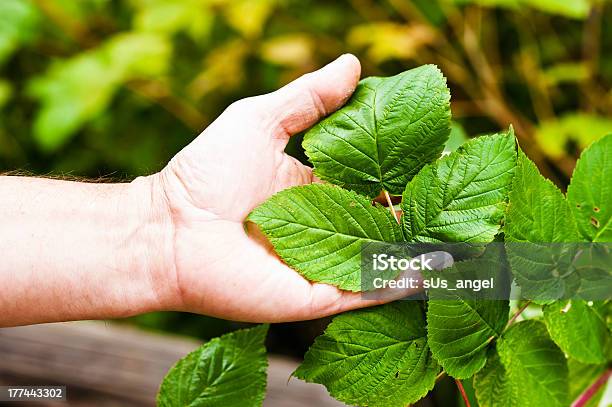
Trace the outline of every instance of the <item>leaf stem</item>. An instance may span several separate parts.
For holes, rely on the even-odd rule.
[[[461,394],[466,407],[471,407],[470,404],[469,400],[461,381],[459,379],[455,379],[455,382]]]
[[[437,383],[444,378],[447,374],[447,373],[443,370],[436,376],[435,383]]]
[[[592,384],[572,403],[571,407],[582,407],[586,405],[591,399],[607,381],[612,373],[612,369],[608,369]]]
[[[531,303],[531,302],[529,299],[523,306],[519,308],[515,314],[511,317],[507,324],[505,329],[507,329],[510,325],[514,323],[514,322]]]
[[[386,190],[383,190],[384,195],[386,199],[388,207],[396,221],[399,225],[400,222],[396,212],[395,211],[391,198],[389,194]]]

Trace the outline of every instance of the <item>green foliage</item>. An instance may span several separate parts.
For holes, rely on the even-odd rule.
[[[268,237],[283,260],[310,280],[336,285],[340,288],[353,291],[361,291],[361,250],[363,244],[374,242],[387,242],[391,243],[401,241],[401,230],[388,210],[379,205],[373,206],[369,200],[353,192],[329,185],[312,184],[288,189],[277,194],[258,207],[249,215],[248,220],[256,223]]]
[[[541,175],[535,165],[523,152],[519,151],[518,161],[506,217],[505,232],[507,241],[514,242],[575,242],[578,238],[576,228],[567,202],[562,193],[552,182]]]
[[[390,213],[379,205],[372,206],[369,199],[337,187],[318,185],[296,187],[279,193],[254,210],[248,220],[255,222],[269,238],[282,259],[310,280],[332,284],[346,290],[361,291],[361,250],[364,243],[409,241],[490,242],[499,230],[516,160],[515,136],[510,132],[482,137],[467,143],[457,151],[422,169],[407,186],[405,178],[400,188],[405,188],[401,207],[403,211],[403,237]],[[360,189],[366,193],[377,194],[382,187],[389,188],[382,177],[372,188],[342,177],[338,164],[344,160],[359,168],[358,164],[370,165],[372,158],[361,162],[359,153],[367,147],[355,148],[354,139],[374,143],[372,153],[378,157],[377,151],[390,151],[381,157],[397,157],[403,147],[413,145],[418,140],[433,140],[432,134],[438,136],[438,126],[407,127],[398,133],[388,132],[383,124],[394,118],[396,128],[403,129],[403,122],[414,123],[411,115],[392,115],[393,109],[381,108],[381,114],[370,116],[364,114],[359,93],[349,104],[316,125],[305,135],[304,144],[310,157],[328,157],[322,161],[314,160],[315,172],[320,176],[335,169],[335,178],[326,177],[342,186]],[[390,89],[402,96],[411,94],[411,87],[406,85],[406,93],[398,92],[417,71],[419,77],[425,72],[444,83],[437,69],[427,66],[389,78],[375,78],[383,92],[377,89],[369,78],[363,81],[371,95],[385,95]],[[427,98],[440,99],[440,89],[433,87],[418,94],[423,106],[431,106]],[[383,165],[384,173],[395,174],[406,169],[407,161],[394,159],[395,166]],[[361,129],[371,125],[379,132],[379,139],[372,138]],[[408,158],[417,157],[421,165],[434,158],[431,154],[421,157],[410,154]],[[333,126],[337,129],[353,129],[347,132],[329,130]],[[405,98],[411,113],[412,99]],[[371,106],[386,106],[382,101]],[[393,191],[397,191],[401,184],[395,184]],[[350,127],[361,122],[361,127]]]
[[[483,369],[478,372],[474,377],[474,386],[476,396],[479,406],[486,407],[500,406],[511,407],[523,407],[519,399],[520,388],[512,384],[508,377],[506,369],[501,362],[497,352],[494,348],[489,353],[487,362]]]
[[[29,1],[17,0],[3,0],[0,4],[0,15],[2,15],[0,22],[0,65],[12,55],[19,47],[32,41],[35,36],[40,17],[38,11]]]
[[[610,339],[610,333],[605,321],[605,306],[604,302],[588,303],[582,300],[562,300],[543,307],[544,321],[553,340],[566,354],[580,362],[592,364],[604,364],[607,360],[607,350]]]
[[[575,168],[567,193],[567,198],[583,240],[598,242],[612,242],[612,206],[609,201],[612,194],[612,159],[609,154],[612,149],[612,134],[609,134],[593,144],[584,151]]]
[[[492,340],[500,336],[508,319],[509,306],[507,301],[497,300],[430,300],[427,313],[428,342],[434,356],[450,376],[460,379],[470,378],[484,366],[487,359],[488,347]]]
[[[450,133],[450,94],[444,77],[436,66],[427,65],[387,78],[372,77],[362,80],[347,105],[320,122],[306,133],[303,144],[306,154],[314,165],[316,175],[322,179],[371,197],[377,196],[383,188],[393,195],[401,195],[406,184],[420,169],[424,164],[438,158]]]
[[[510,386],[517,387],[521,405],[554,406],[564,406],[567,402],[567,368],[564,355],[550,339],[544,325],[538,321],[524,321],[512,326],[502,337],[497,346],[501,362],[505,367]]]
[[[160,33],[171,35],[183,31],[187,33],[192,37],[194,41],[200,41],[210,32],[214,19],[214,13],[207,7],[205,0],[195,0],[177,1],[173,2],[162,0],[133,0],[137,5],[138,9],[134,18],[134,25],[137,30]]]
[[[37,116],[34,124],[35,136],[41,148],[50,152],[59,149],[79,127],[104,111],[121,85],[136,77],[152,77],[163,73],[167,67],[170,50],[169,44],[165,38],[152,34],[131,33],[117,36],[99,47],[73,58],[54,65],[43,75],[33,80],[30,85],[30,93],[42,102],[42,107]]]
[[[587,17],[590,6],[593,0],[565,0],[561,1],[555,0],[453,0],[455,3],[464,4],[472,3],[484,6],[495,6],[508,7],[514,9],[522,7],[531,7],[535,9],[550,13],[578,19]]]
[[[523,0],[523,3],[539,10],[550,13],[557,14],[573,18],[587,18],[591,4],[600,0],[566,0],[562,1],[552,0]]]
[[[573,274],[560,274],[560,270],[566,270],[574,257],[565,250],[566,246],[553,243],[575,242],[579,241],[578,233],[569,206],[562,193],[548,180],[541,176],[537,168],[520,150],[506,217],[504,230],[506,242],[517,243],[507,245],[508,257],[516,280],[522,289],[525,297],[545,302],[559,298],[573,288],[575,280]],[[548,242],[553,244],[544,245],[538,250],[529,242],[538,243]]]
[[[511,132],[478,138],[431,165],[424,167],[406,187],[406,178],[400,188],[405,189],[401,207],[405,213],[402,219],[403,237],[392,215],[379,205],[372,206],[369,199],[341,188],[316,184],[288,189],[277,194],[253,211],[248,219],[257,224],[270,239],[276,251],[284,261],[310,280],[332,284],[340,288],[353,291],[361,291],[361,248],[365,243],[412,241],[490,242],[499,230],[516,160],[515,136]],[[382,101],[368,105],[380,107],[381,113],[372,116],[364,115],[360,92],[348,104],[309,130],[304,139],[307,153],[312,157],[326,157],[322,161],[314,159],[315,172],[322,177],[334,169],[334,178],[326,178],[346,187],[373,194],[391,186],[382,178],[368,187],[344,177],[337,165],[343,163],[370,165],[374,160],[359,161],[361,152],[367,147],[354,148],[354,139],[371,143],[372,153],[378,157],[377,151],[390,151],[381,157],[397,157],[403,148],[424,140],[439,138],[439,126],[406,126],[402,122],[413,123],[412,115],[399,114]],[[436,106],[442,92],[438,86],[410,86],[408,80],[424,75],[444,87],[442,77],[436,68],[426,66],[389,78],[364,79],[368,94],[388,101],[391,96],[384,93],[391,90],[410,101],[418,101],[421,106]],[[389,158],[391,165],[381,161],[384,174],[405,173],[407,161]],[[380,136],[376,139],[361,129],[372,124]],[[435,157],[430,153],[422,157],[411,154],[421,165]],[[401,132],[391,133],[384,124],[392,119],[396,122],[391,128],[403,128]],[[372,87],[377,81],[384,92]],[[395,184],[393,191],[398,191],[401,184]],[[380,118],[368,125],[373,116]],[[414,112],[409,101],[407,111]],[[446,104],[442,114],[448,115]],[[451,119],[442,118],[440,122],[445,123]],[[339,131],[348,128],[353,131]],[[441,150],[444,144],[437,144]],[[396,277],[392,274],[383,277]]]
[[[133,0],[122,2],[99,0],[3,0],[0,5],[0,83],[10,83],[10,99],[0,109],[0,171],[24,168],[37,174],[68,173],[92,178],[111,173],[123,178],[147,174],[160,168],[234,100],[273,90],[345,52],[353,52],[361,59],[363,75],[383,76],[424,64],[436,64],[444,69],[450,87],[460,94],[454,117],[469,134],[494,133],[514,122],[520,141],[546,175],[557,174],[556,184],[565,185],[580,149],[602,134],[599,123],[609,123],[611,107],[607,93],[612,79],[612,37],[606,24],[612,9],[607,1],[495,0],[421,0],[361,3],[344,0],[333,2],[318,0],[176,0]],[[113,72],[124,60],[116,58],[97,61],[101,49],[118,38],[148,34],[167,49],[149,60],[150,66],[166,65],[160,73],[138,72],[118,80]],[[304,157],[295,137],[290,148],[298,157]],[[539,137],[543,128],[559,128],[547,134],[545,141]],[[588,118],[569,123],[572,116]],[[36,89],[40,78],[44,89]]]
[[[612,232],[609,207],[611,187],[608,178],[612,173],[609,157],[612,150],[612,135],[604,137],[584,151],[572,178],[567,197],[550,182],[542,177],[533,163],[521,152],[519,158],[506,217],[505,233],[507,242],[560,243],[569,242],[606,241]],[[542,245],[541,250],[527,249],[522,244],[509,244],[508,254],[517,283],[522,287],[527,298],[550,301],[575,290],[590,291],[594,289],[593,285],[588,286],[588,278],[579,278],[599,272],[595,267],[578,268],[574,263],[577,252],[576,245]],[[593,252],[590,257],[592,265],[596,265],[597,253]]]
[[[612,132],[612,119],[591,114],[583,113],[565,115],[555,120],[550,120],[542,122],[535,133],[535,139],[542,151],[553,159],[560,159],[565,155],[565,151],[573,144],[580,150],[584,149],[592,143],[607,134]]]
[[[612,154],[612,136],[606,136],[584,151],[574,174],[567,199],[516,146],[513,130],[470,140],[446,156],[430,163],[440,152],[422,158],[420,170],[403,184],[390,185],[382,175],[371,184],[344,177],[338,164],[356,158],[352,171],[371,164],[373,159],[360,161],[360,152],[369,144],[377,159],[387,142],[387,149],[412,144],[417,129],[418,137],[429,139],[440,128],[428,126],[394,132],[392,142],[362,130],[382,116],[370,116],[369,104],[358,110],[358,98],[308,131],[304,142],[319,174],[334,170],[334,177],[326,177],[339,185],[313,184],[282,190],[252,211],[248,218],[264,232],[281,258],[306,278],[354,291],[366,290],[361,281],[361,264],[364,244],[411,242],[488,243],[494,241],[506,243],[463,251],[472,258],[462,260],[463,250],[454,265],[442,271],[448,282],[468,276],[490,276],[495,269],[496,288],[486,295],[465,290],[428,289],[429,302],[401,301],[337,315],[310,348],[294,375],[308,382],[323,384],[332,396],[345,403],[360,406],[403,406],[418,401],[434,387],[441,366],[453,379],[473,379],[474,392],[480,406],[566,406],[586,384],[569,387],[568,356],[573,376],[577,370],[589,375],[600,374],[610,355],[610,301],[592,303],[579,299],[554,301],[582,289],[580,276],[594,267],[593,284],[599,284],[609,269],[598,256],[605,247],[588,248],[587,264],[580,264],[577,248],[565,245],[599,240],[608,234],[610,192],[606,182],[610,177],[607,157]],[[509,320],[509,301],[490,298],[508,298],[510,287],[509,267],[524,296],[543,304],[542,319],[515,322],[523,308]],[[382,189],[397,190],[404,187],[401,205],[403,215],[399,225],[390,210],[371,200]],[[366,79],[361,83],[390,90],[389,80],[402,84],[402,74],[391,78]],[[579,232],[578,228],[593,211],[604,225]],[[419,95],[420,102],[427,105],[429,96],[438,101],[440,90],[434,87]],[[406,168],[404,160],[395,160],[395,167],[384,167],[387,175]],[[396,127],[401,129],[411,116],[399,116]],[[394,279],[398,272],[390,269],[381,278]],[[425,279],[441,271],[424,272]],[[369,94],[377,95],[377,88],[368,87]],[[517,244],[535,244],[525,250]],[[367,142],[358,149],[353,141]],[[581,362],[594,364],[590,367],[580,366]],[[405,102],[411,112],[410,97]]]
[[[164,407],[179,406],[201,407],[216,406],[261,406],[265,395],[267,363],[264,341],[268,329],[268,325],[260,325],[253,328],[236,331],[211,340],[183,358],[170,370],[161,385],[158,397],[158,406]]]
[[[487,279],[494,276],[496,287],[487,294],[480,292],[475,293],[469,289],[430,289],[428,293],[429,299],[427,313],[428,342],[434,356],[449,375],[457,379],[466,379],[471,377],[482,369],[491,353],[496,341],[503,333],[508,322],[509,306],[508,296],[509,286],[506,274],[508,267],[502,245],[487,246],[485,251],[477,257],[457,262],[451,267],[443,270],[443,276],[452,287],[456,281],[466,278],[471,279],[478,278]],[[433,271],[424,276],[426,278],[438,275],[439,271]],[[491,275],[491,270],[500,270],[495,275]]]
[[[560,62],[544,70],[542,74],[547,84],[551,86],[565,83],[563,84],[579,83],[588,80],[590,74],[589,73],[588,67],[585,63],[581,62],[576,63],[572,62],[568,63]],[[557,139],[549,140],[553,143],[546,143],[539,137],[540,131],[536,135],[542,148],[546,147],[547,150],[554,151],[561,147]],[[560,153],[563,155],[562,147]],[[588,137],[585,131],[585,137]]]
[[[492,357],[483,371],[475,376],[474,386],[479,404],[484,407],[501,405],[514,406],[566,406],[568,402],[568,371],[564,355],[549,337],[545,325],[538,321],[526,321],[515,324],[506,331],[497,344],[497,351],[500,358]]]
[[[101,174],[138,175],[154,172],[234,100],[272,90],[348,51],[361,58],[363,74],[382,76],[431,62],[443,67],[449,85],[456,93],[454,138],[459,122],[467,134],[491,133],[515,123],[519,140],[540,169],[560,186],[566,186],[577,155],[593,141],[601,140],[582,155],[566,197],[541,177],[526,157],[520,157],[505,230],[509,243],[545,242],[610,241],[609,139],[611,110],[609,91],[612,75],[610,16],[610,2],[593,0],[457,0],[394,2],[238,0],[132,0],[128,2],[110,2],[103,0],[2,0],[0,8],[0,171],[22,168],[41,174],[64,172],[96,177]],[[386,133],[360,131],[350,119],[334,123],[337,133],[372,156],[374,163],[358,152],[349,158],[368,162],[362,167],[329,172],[331,177],[347,173],[358,181],[354,191],[371,195],[385,187],[393,194],[403,194],[405,185],[425,166],[437,168],[448,164],[428,163],[438,157],[444,141],[449,113],[440,104],[448,90],[432,67],[419,69],[423,75],[430,73],[439,99],[419,93],[429,86],[419,79],[396,91],[407,97],[400,116],[424,109],[413,104],[416,99],[440,108],[441,120],[430,127],[392,121],[394,126],[409,128],[411,136],[431,137],[430,143],[407,152]],[[450,347],[439,329],[441,322],[461,309],[476,317],[463,303],[430,302],[429,308],[442,316],[432,321],[429,335],[436,338],[433,356],[455,376],[464,377],[487,361],[476,377],[489,376],[491,391],[481,386],[475,390],[492,398],[485,405],[511,405],[528,399],[503,390],[509,380],[497,353],[500,332],[483,347],[484,329]],[[589,339],[577,347],[571,331],[594,319],[588,304],[575,303],[564,313],[568,303],[546,305],[544,318],[552,338],[564,352],[586,360],[601,360],[598,347],[606,333],[599,324],[587,325]],[[537,277],[537,266],[525,260],[545,261],[544,272],[563,268],[571,254],[543,251],[535,259],[510,258],[524,293],[530,277]],[[503,219],[497,218],[505,200],[500,193],[490,208],[462,211],[470,225],[480,225],[488,241]],[[361,231],[359,225],[382,225],[376,235],[401,240],[403,236],[389,214],[373,207],[374,224],[359,216],[343,219],[343,227]],[[606,365],[584,365],[570,358],[570,401],[596,379]],[[399,171],[368,134],[371,134],[411,165]],[[461,239],[470,233],[442,225],[443,238]],[[465,364],[465,371],[451,365],[454,351]],[[292,138],[289,150],[302,158],[297,138]],[[610,330],[610,302],[600,308]],[[289,248],[292,239],[279,233],[291,227],[289,223],[276,231]],[[446,142],[446,151],[452,151],[465,141],[461,136],[456,143]],[[328,239],[348,244],[353,237],[334,236]],[[563,284],[574,290],[575,280],[568,274]],[[562,290],[553,280],[546,295]],[[321,263],[333,264],[336,254],[330,253]],[[283,219],[267,219],[265,223],[282,225]],[[312,271],[317,262],[313,259],[303,268]],[[358,289],[357,280],[340,282]],[[320,277],[335,279],[321,267]],[[366,202],[366,198],[356,196],[348,202]],[[310,254],[295,252],[306,262]],[[330,250],[316,243],[324,256]],[[434,184],[444,185],[440,178],[432,177]],[[390,80],[369,78],[364,83]],[[296,235],[305,242],[306,230]],[[438,232],[427,227],[427,237]],[[497,305],[501,320],[508,319]],[[362,82],[360,93],[368,97]],[[573,327],[560,333],[558,327]],[[336,213],[330,219],[340,222]]]
[[[335,317],[322,336],[319,336],[305,356],[304,362],[293,375],[310,382],[320,383],[326,386],[331,395],[343,402],[353,405],[377,407],[400,407],[417,401],[433,388],[439,368],[436,362],[432,357],[427,344],[425,317],[419,303],[411,301],[393,303],[373,308],[348,313]]]
[[[509,307],[509,302],[505,300],[494,300],[478,298],[460,290],[453,291],[441,290],[430,290],[427,312],[428,343],[434,356],[449,375],[458,379],[465,379],[469,378],[482,369],[486,362],[491,347],[496,339],[501,336],[508,321]],[[477,274],[479,270],[493,270],[497,268],[499,263],[504,261],[503,251],[499,250],[497,245],[487,249],[492,251],[480,257],[456,263],[452,268],[444,270],[445,278],[452,280],[452,274],[466,272],[473,276]]]
[[[401,302],[336,317],[323,336],[319,337],[296,372],[297,377],[325,385],[333,396],[344,402],[361,406],[402,405],[416,401],[432,387],[430,380],[441,365],[448,374],[458,379],[474,378],[476,393],[482,405],[565,406],[568,396],[566,359],[558,346],[575,359],[597,363],[604,362],[610,333],[604,322],[607,305],[596,312],[586,303],[576,300],[573,312],[565,303],[549,301],[544,310],[546,325],[537,321],[525,321],[507,328],[509,302],[472,298],[458,291],[430,290],[426,320],[414,331],[415,322],[423,319],[419,303]],[[566,269],[576,252],[544,247],[540,251],[517,248],[512,243],[577,242],[580,237],[568,201],[554,185],[543,177],[521,150],[517,152],[514,134],[510,132],[481,137],[467,142],[452,153],[424,167],[406,184],[401,203],[403,239],[410,242],[491,242],[498,233],[507,211],[505,229],[508,255],[517,281],[527,295],[540,295],[553,299],[568,292],[565,284],[575,284],[574,274],[561,278],[551,272]],[[353,264],[355,277],[359,272],[360,249],[347,254],[342,251],[351,242],[359,243],[352,227],[358,227],[365,241],[398,241],[397,226],[390,215],[378,205],[372,206],[369,199],[334,186],[312,185],[282,191],[256,209],[249,219],[256,222],[268,236],[280,256],[309,279],[339,285],[337,265]],[[329,140],[326,126],[316,126],[307,133],[306,145],[318,140],[317,152],[325,149],[324,140],[335,143],[335,148],[327,148],[326,161],[314,163],[316,169],[356,155],[351,140],[362,137],[360,132],[339,133]],[[611,151],[605,138],[585,152],[574,177],[578,183],[583,176],[597,176],[605,181],[605,154]],[[496,269],[505,258],[502,251],[463,261],[444,271],[446,278],[460,277],[465,272]],[[344,129],[359,119],[359,111],[349,104],[327,120],[344,118]],[[600,204],[609,194],[604,192],[593,197],[585,186],[582,201],[588,208]],[[417,358],[409,347],[418,339],[417,349],[426,353],[433,364],[415,365]],[[425,381],[411,384],[401,383],[403,369]],[[394,143],[404,145],[413,136],[410,132],[396,133]],[[330,180],[351,189],[356,185],[336,177]],[[383,239],[377,224],[388,229],[393,239]],[[379,182],[374,190],[360,189],[372,195],[386,186]],[[586,331],[593,337],[581,344],[579,337]],[[357,199],[359,210],[347,211]],[[360,286],[355,278],[351,287],[358,291]],[[306,254],[304,248],[314,243],[313,249]],[[541,291],[533,293],[528,290],[533,286]]]
[[[431,242],[490,242],[499,230],[515,165],[516,153],[514,134],[510,131],[491,136],[483,136],[466,143],[455,152],[422,169],[409,183],[404,191],[401,207],[403,212],[402,223],[405,237],[408,241]]]

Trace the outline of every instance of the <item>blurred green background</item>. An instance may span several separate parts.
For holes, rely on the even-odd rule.
[[[0,0],[0,172],[18,171],[35,174],[126,180],[159,170],[180,149],[212,121],[232,100],[268,92],[348,51],[359,56],[364,75],[390,75],[424,63],[436,63],[447,76],[452,95],[455,139],[499,130],[513,124],[522,147],[546,175],[561,187],[566,186],[580,150],[612,128],[612,4],[604,0],[240,0]],[[235,327],[226,322],[189,314],[157,313],[134,318],[128,322],[151,328],[208,338]],[[301,355],[325,321],[274,326],[270,342],[273,351]],[[287,151],[303,159],[298,138],[293,139]]]

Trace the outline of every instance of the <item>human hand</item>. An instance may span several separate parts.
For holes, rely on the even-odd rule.
[[[325,284],[309,282],[282,262],[262,235],[251,224],[245,231],[244,219],[258,205],[277,192],[290,187],[314,182],[311,169],[283,152],[289,137],[312,126],[320,119],[342,106],[354,91],[360,76],[360,63],[354,56],[347,54],[321,69],[306,75],[270,94],[244,99],[233,104],[189,145],[175,156],[164,170],[150,178],[154,192],[164,199],[153,198],[158,215],[167,225],[167,239],[163,246],[161,267],[151,266],[152,280],[157,282],[162,306],[167,309],[195,312],[235,320],[258,322],[274,322],[310,319],[393,300],[406,296],[409,292],[389,291],[384,300],[363,300],[360,293],[347,292]]]

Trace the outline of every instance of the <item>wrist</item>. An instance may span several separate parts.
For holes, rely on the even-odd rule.
[[[137,178],[130,183],[127,199],[120,207],[125,208],[134,208],[137,213],[137,224],[130,228],[127,258],[128,267],[137,270],[141,277],[141,299],[144,309],[140,312],[148,312],[166,310],[175,310],[181,308],[181,297],[178,285],[174,257],[174,226],[170,210],[159,174],[154,174],[149,176]]]

